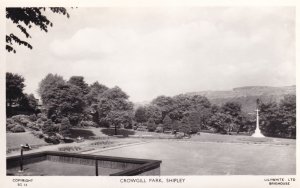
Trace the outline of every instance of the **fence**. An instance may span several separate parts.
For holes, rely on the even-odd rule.
[[[109,174],[109,176],[122,176],[145,175],[160,175],[160,167],[161,161],[157,160],[139,159],[108,156],[96,155],[83,154],[71,153],[52,151],[44,151],[46,152],[41,152],[22,155],[24,157],[18,156],[7,157],[7,169],[18,167],[22,162],[22,165],[30,165],[30,164],[46,160],[56,162],[83,165],[95,166],[95,175],[98,176],[98,167],[116,169],[120,169],[120,172]]]

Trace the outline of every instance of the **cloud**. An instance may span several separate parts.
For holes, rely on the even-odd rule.
[[[70,20],[70,27],[67,27],[65,32],[58,32],[51,38],[47,39],[48,45],[42,47],[50,50],[43,53],[43,65],[38,65],[40,75],[50,71],[68,77],[72,75],[83,75],[89,83],[97,80],[111,87],[117,84],[131,96],[131,100],[138,101],[149,100],[159,95],[174,95],[190,91],[228,89],[239,86],[254,85],[286,85],[295,84],[295,76],[294,41],[295,13],[293,8],[243,8],[239,7],[229,8],[200,7],[188,8],[175,7],[177,8],[130,8],[80,9]],[[36,53],[31,56],[32,66],[38,63],[40,54]],[[33,75],[23,76],[33,78]],[[68,68],[62,70],[62,66]]]

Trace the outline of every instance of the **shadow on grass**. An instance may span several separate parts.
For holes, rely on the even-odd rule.
[[[125,137],[128,137],[130,135],[134,135],[135,133],[134,131],[125,129],[117,129],[117,135],[121,135]],[[101,132],[106,135],[111,136],[113,136],[115,133],[115,129],[111,128],[105,128],[107,129],[102,129]]]
[[[88,139],[90,137],[95,136],[95,135],[92,131],[84,129],[70,129],[70,138],[75,138],[80,137],[78,136],[85,138],[83,139]]]

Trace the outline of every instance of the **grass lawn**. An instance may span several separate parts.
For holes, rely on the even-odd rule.
[[[44,145],[48,144],[43,140],[45,139],[40,139],[36,137],[32,134],[29,132],[24,132],[22,133],[6,133],[6,136],[7,148],[15,148],[20,147],[21,144],[26,144],[26,143],[33,146],[36,145]]]
[[[38,149],[27,151],[27,153],[48,150],[56,151],[61,147],[69,146],[72,147],[80,147],[83,151],[87,149],[92,149],[91,151],[87,150],[87,153],[94,154],[125,157],[162,160],[161,171],[161,175],[258,175],[291,175],[296,173],[296,140],[292,139],[270,138],[271,137],[261,138],[254,138],[249,136],[229,135],[225,135],[202,133],[199,135],[195,135],[188,139],[179,140],[153,139],[121,138],[109,137],[111,130],[107,129],[93,128],[72,129],[72,137],[76,138],[78,136],[85,137],[87,141],[80,143],[75,143],[44,146]],[[22,144],[39,145],[46,144],[43,139],[39,139],[28,132],[23,133],[7,133],[7,148],[19,147]],[[125,132],[129,135],[148,135],[159,136],[163,134],[159,133],[155,133],[135,131],[136,132]],[[91,137],[100,137],[105,139],[97,140],[87,140]],[[46,175],[52,175],[45,172],[40,172]],[[18,154],[18,152],[10,154],[13,155]],[[106,150],[106,148],[114,147],[111,149]],[[133,145],[140,142],[142,144]],[[143,140],[148,142],[143,143]]]
[[[164,140],[159,140],[149,143],[121,148],[95,153],[92,154],[115,156],[162,160],[161,171],[161,175],[291,175],[296,173],[296,153],[295,140],[282,139],[276,140],[272,138],[266,138],[264,143],[261,138],[259,143],[256,138],[241,136],[243,137],[221,135],[217,135],[217,142],[202,142],[200,136],[195,137],[188,141]],[[212,141],[216,135],[205,135]],[[277,144],[281,142],[289,142],[289,144]],[[247,138],[246,143],[242,140]]]

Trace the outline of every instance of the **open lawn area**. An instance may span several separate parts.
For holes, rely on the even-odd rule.
[[[118,131],[125,134],[123,138],[118,138],[109,136],[111,130],[96,128],[87,128],[82,129],[73,129],[72,133],[72,137],[80,136],[86,138],[85,142],[43,146],[25,153],[32,153],[40,151],[66,151],[61,148],[79,148],[78,151],[69,151],[72,152],[90,154],[137,158],[162,160],[161,169],[161,175],[292,175],[296,173],[296,140],[266,137],[267,138],[254,138],[249,136],[233,135],[226,135],[203,133],[199,135],[194,135],[189,139],[158,139],[167,134],[134,131],[128,132],[122,130]],[[23,133],[7,133],[7,148],[17,147],[21,144],[27,143],[31,145],[41,145],[46,144],[43,139],[39,139],[28,132]],[[148,135],[148,137],[127,138],[131,135]],[[7,156],[18,155],[19,151],[14,151]],[[52,175],[47,173],[45,171],[45,175]],[[93,137],[97,139],[89,139]]]
[[[196,137],[189,141],[163,140],[158,140],[148,143],[94,153],[92,154],[106,155],[113,156],[152,159],[162,160],[161,171],[161,175],[291,175],[296,173],[296,153],[295,140],[291,140],[281,139],[277,140],[272,138],[261,138],[259,143],[256,138],[248,137],[247,142],[238,142],[235,140],[239,137],[231,136],[231,138],[237,142],[232,143],[229,136],[221,135],[217,135],[219,142],[206,142],[196,141]],[[214,135],[210,135],[212,140]],[[268,140],[263,143],[263,139]],[[221,142],[221,137],[223,137],[223,141]],[[281,141],[286,144],[281,144],[280,141]]]

